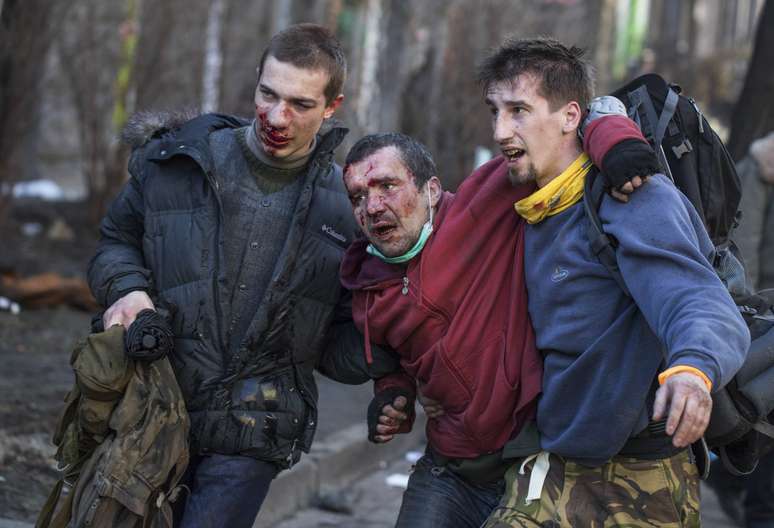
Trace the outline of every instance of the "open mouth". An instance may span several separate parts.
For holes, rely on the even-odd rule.
[[[378,224],[371,227],[369,231],[376,237],[382,239],[389,238],[390,236],[397,228],[394,224]]]
[[[503,154],[509,162],[514,162],[521,158],[525,154],[524,150],[516,148],[509,148],[501,150]]]
[[[264,143],[274,148],[280,148],[286,146],[291,140],[291,138],[284,136],[280,134],[270,132],[262,131],[261,136]]]

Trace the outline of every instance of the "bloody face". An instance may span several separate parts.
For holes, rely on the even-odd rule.
[[[278,60],[270,55],[265,60],[255,93],[256,125],[256,133],[267,155],[286,161],[292,161],[308,154],[311,147],[324,119],[332,116],[342,99],[341,95],[326,105],[324,91],[329,79],[328,73],[321,69],[304,69]]]
[[[565,166],[567,141],[563,108],[552,110],[549,101],[539,93],[540,80],[532,74],[525,73],[510,80],[493,83],[488,88],[486,94],[486,102],[492,113],[493,136],[508,161],[509,175],[511,182],[515,184],[535,182],[540,186],[561,173]]]
[[[344,175],[344,182],[348,192],[356,220],[370,242],[385,256],[392,257],[401,255],[409,250],[419,238],[423,226],[428,219],[430,207],[435,205],[439,192],[433,192],[431,199],[429,189],[441,190],[435,177],[420,189],[416,186],[413,176],[402,162],[398,149],[392,145],[381,149],[360,161],[349,165]]]

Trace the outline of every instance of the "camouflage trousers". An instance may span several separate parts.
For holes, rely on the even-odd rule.
[[[687,449],[669,458],[646,460],[616,456],[602,467],[588,467],[550,455],[550,466],[539,499],[526,503],[530,477],[534,461],[526,465],[524,474],[520,474],[521,459],[506,473],[506,491],[499,504],[482,528],[529,527],[552,528],[604,528],[617,526],[630,527],[700,527],[699,504],[699,479],[697,470],[689,455]]]

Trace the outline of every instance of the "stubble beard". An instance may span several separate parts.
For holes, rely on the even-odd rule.
[[[516,186],[537,181],[537,172],[533,164],[531,162],[525,170],[519,170],[509,166],[508,175],[509,180],[513,186]]]

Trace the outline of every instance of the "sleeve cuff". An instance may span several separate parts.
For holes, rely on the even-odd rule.
[[[140,273],[129,273],[122,276],[115,278],[108,289],[105,301],[105,308],[109,307],[119,299],[132,291],[141,290],[150,293],[151,289],[148,279]]]
[[[627,140],[636,140],[648,144],[635,122],[627,117],[616,115],[610,115],[592,121],[585,129],[583,140],[583,148],[589,155],[595,165],[601,168],[605,155],[617,144]]]
[[[686,372],[696,375],[702,379],[707,387],[708,391],[712,391],[713,384],[709,377],[703,372],[697,368],[686,365],[677,365],[667,369],[659,374],[658,379],[659,385],[663,385],[668,378],[675,374]]]

